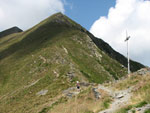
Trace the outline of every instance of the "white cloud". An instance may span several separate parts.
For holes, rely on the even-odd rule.
[[[127,29],[130,36],[131,34],[130,45],[130,53],[131,59],[138,61],[146,65],[149,65],[150,67],[150,13],[149,15],[150,9],[150,1],[142,0],[117,0],[116,3],[115,7],[110,8],[107,17],[101,17],[97,20],[95,21],[90,30],[90,32],[94,34],[97,37],[101,38],[107,42],[116,50],[120,52],[126,56],[126,43],[124,42],[126,35],[126,31]]]
[[[64,13],[64,6],[62,1],[60,0],[0,0],[0,31],[1,31],[8,28],[13,26],[17,26],[25,30],[31,27],[49,16],[57,12],[61,12]]]

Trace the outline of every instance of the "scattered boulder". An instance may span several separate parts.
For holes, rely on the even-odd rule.
[[[59,77],[59,73],[58,72],[54,70],[53,72],[56,77],[58,78]]]
[[[75,77],[75,73],[73,72],[68,72],[67,75],[71,80]]]
[[[80,93],[78,92],[70,92],[72,93],[68,93],[65,95],[69,98],[71,98],[76,95]]]
[[[120,99],[124,97],[123,93],[122,95],[121,95],[122,94],[118,95],[115,97],[118,99]]]
[[[46,58],[44,58],[44,57],[40,55],[39,58],[44,61],[42,62],[45,63],[47,62]]]
[[[68,54],[68,50],[64,47],[63,48],[66,54]]]
[[[98,88],[92,88],[92,90],[96,99],[100,99],[101,98],[101,94],[98,92]]]
[[[73,94],[74,93],[67,93],[66,96],[70,98],[72,98]]]
[[[49,90],[42,90],[38,92],[37,91],[36,95],[41,96],[46,95],[48,91]]]
[[[141,75],[145,75],[150,74],[150,68],[143,68],[139,70],[136,72],[136,74]]]
[[[70,88],[69,88],[63,91],[64,96],[69,97],[67,98],[71,98],[76,95],[80,93],[79,92],[76,87],[72,87]]]

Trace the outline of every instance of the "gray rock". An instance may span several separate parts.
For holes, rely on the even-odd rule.
[[[69,97],[72,98],[73,94],[74,93],[68,93],[65,95]]]
[[[79,92],[76,87],[73,87],[69,88],[63,91],[63,93],[66,97],[71,98],[76,95],[80,93]]]
[[[42,90],[38,92],[35,94],[39,96],[46,95],[48,91],[49,90]]]
[[[101,98],[101,94],[97,91],[99,89],[95,88],[92,88],[92,90],[96,99],[100,99]]]
[[[124,97],[124,95],[119,95],[115,98],[120,99]]]
[[[80,86],[84,86],[87,87],[91,84],[90,83],[82,82],[81,81]]]
[[[71,80],[75,77],[75,73],[73,72],[68,72],[67,75]]]
[[[150,74],[150,68],[143,68],[139,70],[136,72],[138,75],[145,75]]]
[[[63,91],[64,94],[68,93],[68,92],[76,90],[76,87],[73,87],[69,88]]]

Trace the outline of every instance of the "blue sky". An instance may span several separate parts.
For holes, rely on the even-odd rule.
[[[66,4],[64,4],[65,14],[72,19],[84,27],[97,37],[101,38],[108,43],[116,50],[125,56],[126,56],[126,42],[125,44],[124,40],[126,37],[126,30],[128,30],[129,35],[132,37],[130,41],[130,58],[133,60],[138,61],[146,65],[150,66],[150,60],[149,62],[150,52],[150,37],[149,39],[150,34],[149,30],[150,20],[150,16],[146,15],[149,13],[150,9],[150,1],[148,0],[66,0]]]
[[[108,12],[110,7],[114,7],[116,2],[116,0],[66,0],[67,3],[63,6],[65,6],[65,14],[69,17],[75,21],[80,24],[88,30],[89,30],[92,25],[96,19],[97,20],[100,16],[107,16]]]

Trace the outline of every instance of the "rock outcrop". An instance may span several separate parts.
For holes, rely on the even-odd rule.
[[[150,74],[150,68],[143,68],[134,73],[140,75],[145,75]]]

